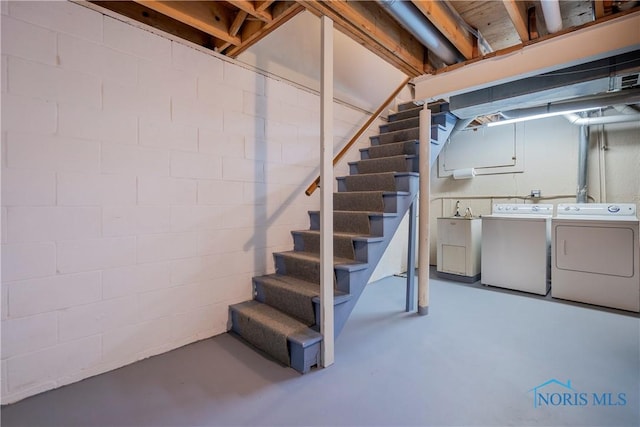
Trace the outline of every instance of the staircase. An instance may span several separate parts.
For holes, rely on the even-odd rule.
[[[370,138],[371,146],[361,150],[361,160],[349,163],[350,175],[338,178],[338,192],[334,194],[334,334],[338,336],[401,221],[418,192],[418,162],[419,114],[423,107],[412,102],[399,106],[397,113],[390,115],[388,123],[380,126],[380,134]],[[320,216],[318,211],[310,211],[310,230],[292,231],[294,246],[292,251],[274,253],[276,273],[253,278],[254,299],[230,306],[231,330],[252,345],[282,363],[304,374],[319,362],[320,346],[323,336],[319,333],[320,295]],[[432,113],[431,140],[431,164],[433,164],[458,119],[448,111],[448,103],[429,104]]]

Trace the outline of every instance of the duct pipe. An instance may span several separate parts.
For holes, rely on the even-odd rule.
[[[576,202],[579,203],[587,203],[587,169],[588,159],[589,137],[589,127],[583,124],[579,129],[579,144],[578,161],[579,165],[578,174],[578,184]]]
[[[393,17],[419,41],[448,65],[466,60],[451,43],[447,38],[442,35],[437,29],[410,1],[392,0],[378,0],[381,5],[386,8],[389,13]]]
[[[544,17],[545,19],[547,29],[549,33],[556,33],[562,29],[562,19],[558,0],[540,0]]]
[[[510,119],[550,113],[555,113],[562,114],[562,112],[575,111],[600,108],[612,105],[625,104],[636,104],[640,103],[640,89],[626,89],[626,90],[596,97],[588,97],[566,102],[550,103],[543,106],[506,111],[500,112],[504,117]]]
[[[619,112],[623,114],[640,114],[640,112],[637,110],[627,105],[621,104],[623,105],[614,105],[613,108]]]
[[[626,114],[611,116],[589,117],[581,117],[576,114],[566,114],[565,117],[571,124],[582,126],[599,125],[616,123],[635,122],[640,122],[640,113],[634,114]]]

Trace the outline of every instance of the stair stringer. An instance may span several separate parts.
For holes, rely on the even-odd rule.
[[[410,187],[409,194],[401,197],[398,200],[396,215],[384,217],[384,239],[381,241],[369,246],[369,261],[366,268],[350,273],[340,266],[336,266],[335,270],[336,278],[336,288],[341,291],[350,293],[351,297],[347,302],[334,306],[334,332],[336,337],[338,337],[367,284],[370,278],[396,232],[402,220],[415,200],[418,192],[419,177],[413,175],[410,179]],[[320,313],[318,300],[318,306],[315,313]],[[319,318],[316,319],[318,325]]]
[[[382,195],[384,209],[370,216],[371,235],[382,239],[371,239],[367,242],[354,239],[354,249],[358,254],[353,262],[338,262],[334,267],[336,294],[334,301],[334,335],[339,335],[359,298],[407,212],[417,196],[419,180],[417,173],[418,163],[409,163],[409,168],[415,172],[403,177],[405,183],[401,189],[397,187],[398,181],[396,176],[396,192],[384,191]],[[321,337],[317,332],[320,322],[319,316],[320,310],[318,297],[313,297],[312,301],[314,306],[315,325],[287,337],[291,367],[302,373],[308,372],[311,367],[319,362]],[[431,140],[431,155],[430,164],[434,163],[452,131],[457,118],[447,111],[432,113]],[[371,144],[398,142],[397,138],[407,138],[407,143],[413,144],[417,135],[416,128],[404,129],[395,125],[392,130],[381,129],[381,134],[376,137],[371,137]],[[234,319],[239,317],[242,303],[230,307],[232,330],[242,337],[242,331],[235,328],[238,322]],[[281,254],[274,254],[277,274],[288,275]],[[310,211],[311,229],[314,230],[314,219]],[[339,181],[338,186],[339,192],[346,192]],[[403,117],[415,113],[415,108],[413,112],[402,112]],[[256,302],[260,301],[259,290],[256,289]],[[352,174],[358,174],[357,168],[351,170]],[[305,250],[297,246],[296,251]],[[368,158],[363,154],[362,159]]]
[[[432,132],[431,142],[430,165],[434,165],[438,157],[452,133],[458,118],[450,112],[444,112],[432,114],[432,125],[435,121],[439,126],[440,130],[437,134],[435,139]]]

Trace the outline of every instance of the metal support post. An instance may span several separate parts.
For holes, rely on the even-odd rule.
[[[409,218],[408,244],[407,267],[407,278],[406,301],[406,306],[405,311],[409,312],[413,310],[415,305],[415,265],[416,243],[416,207],[417,199],[414,199],[411,204],[408,212]]]

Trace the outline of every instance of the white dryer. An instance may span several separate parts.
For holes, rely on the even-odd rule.
[[[635,204],[592,204],[559,204],[556,215],[552,220],[552,297],[636,312],[640,312],[640,254],[639,225]]]
[[[482,216],[482,227],[483,231],[481,244],[482,262],[481,268],[482,272],[481,280],[482,284],[545,295],[548,293],[550,284],[550,240],[551,220],[553,213],[553,204],[493,204],[492,215]]]

